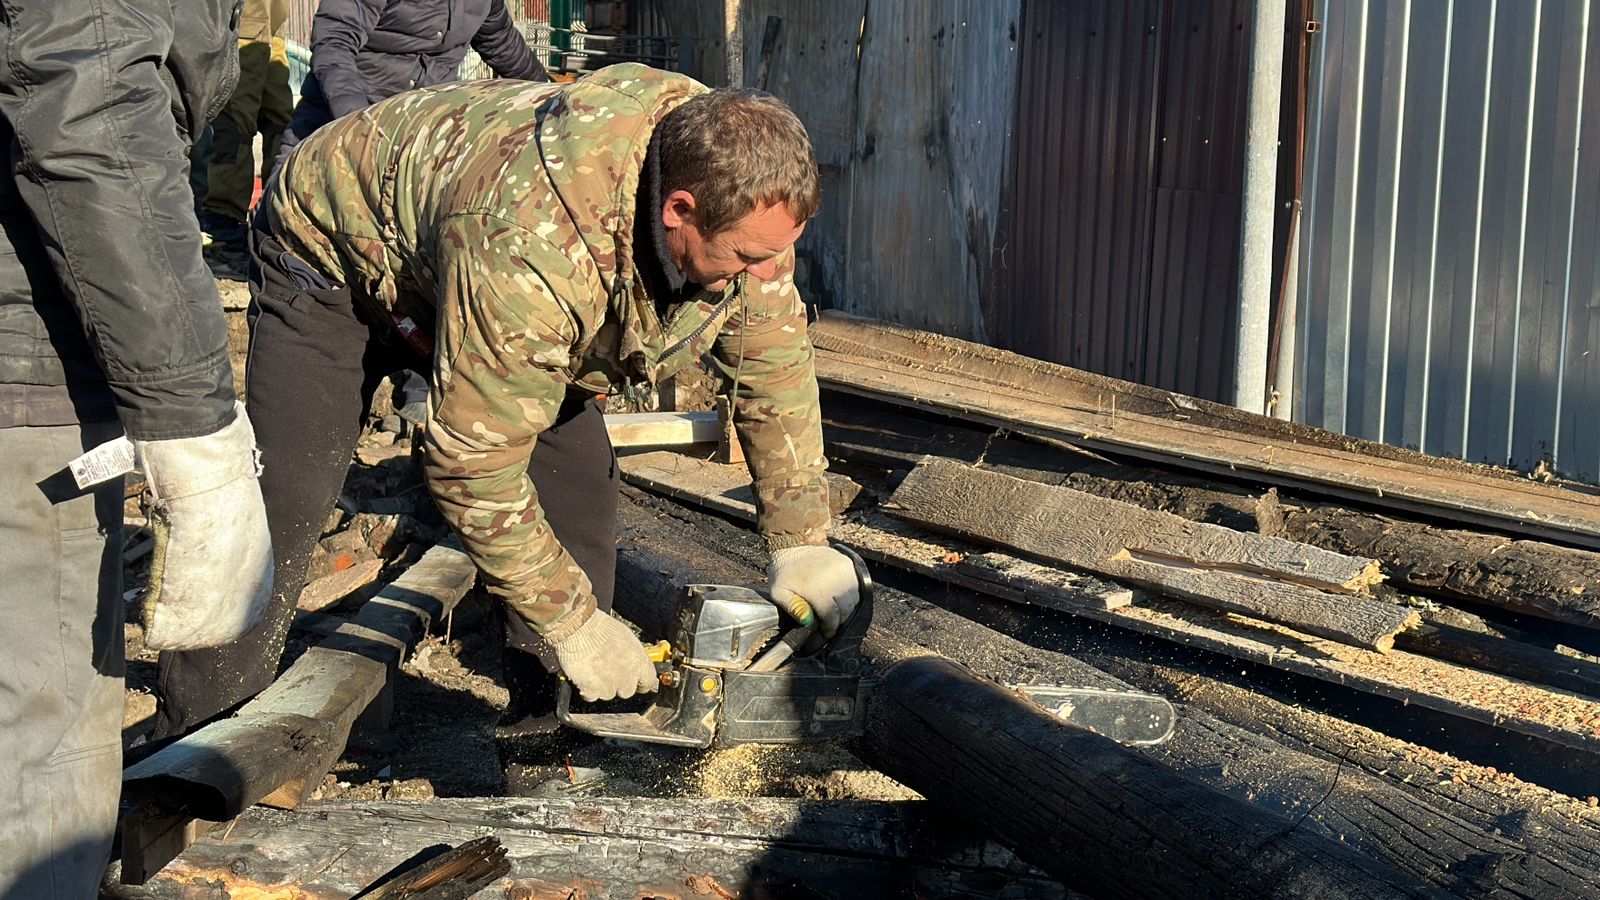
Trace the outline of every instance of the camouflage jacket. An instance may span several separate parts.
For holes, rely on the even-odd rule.
[[[289,157],[267,199],[273,231],[290,250],[350,288],[367,315],[395,323],[418,346],[434,335],[432,387],[424,461],[430,492],[495,592],[511,600],[541,632],[564,631],[584,619],[593,603],[590,581],[553,536],[525,470],[539,433],[550,424],[569,388],[601,393],[627,383],[657,382],[709,352],[727,377],[739,372],[734,422],[753,475],[761,529],[772,548],[825,542],[828,517],[816,382],[802,303],[793,284],[793,250],[787,251],[771,283],[740,275],[722,292],[702,292],[669,310],[663,322],[633,265],[635,197],[650,136],[664,114],[707,88],[684,76],[623,63],[568,85],[501,81],[456,84],[398,95],[319,130]]]

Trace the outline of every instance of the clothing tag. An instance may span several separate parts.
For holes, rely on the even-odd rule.
[[[79,489],[86,489],[133,470],[135,463],[135,447],[125,435],[96,447],[68,464]]]

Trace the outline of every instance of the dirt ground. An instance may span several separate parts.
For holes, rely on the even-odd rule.
[[[842,746],[772,747],[746,746],[724,751],[692,751],[595,738],[572,731],[543,738],[498,742],[492,732],[509,699],[500,674],[501,616],[491,599],[475,591],[459,605],[440,633],[427,638],[403,666],[395,692],[393,725],[386,734],[353,734],[349,748],[320,788],[319,797],[331,799],[420,799],[434,796],[585,795],[724,798],[778,796],[826,799],[909,799],[918,795],[868,767]],[[420,474],[410,456],[411,439],[381,430],[389,411],[381,390],[371,423],[357,449],[344,495],[359,507],[393,512],[401,498],[425,525],[438,525],[420,488]],[[125,747],[141,742],[150,731],[155,711],[156,656],[143,647],[141,628],[127,625],[128,673],[123,736]],[[360,602],[404,569],[405,554],[386,564],[377,584],[314,614],[302,614],[291,629],[284,666],[357,610]],[[228,313],[237,384],[242,392],[248,333],[243,309],[249,296],[240,282],[218,281]],[[701,369],[680,380],[676,402],[679,409],[709,408],[716,378]],[[136,621],[138,596],[147,581],[148,555],[138,555],[125,564],[129,622]],[[130,475],[128,547],[137,549],[147,538],[137,497],[138,478]],[[336,533],[349,519],[335,514],[329,532]]]

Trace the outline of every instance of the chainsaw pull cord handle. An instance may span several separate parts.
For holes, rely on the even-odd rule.
[[[802,621],[810,620],[808,624],[803,624],[787,632],[750,665],[747,671],[756,672],[773,671],[799,651],[816,634],[818,626],[812,615],[805,618],[795,616]],[[871,603],[874,586],[873,580],[864,560],[852,549],[842,544],[832,543],[831,547],[851,560],[858,582],[858,603],[855,610],[860,610],[862,605]],[[806,613],[810,613],[809,604],[802,598],[791,603],[790,613],[796,606],[804,606]],[[840,623],[840,631],[849,620]]]

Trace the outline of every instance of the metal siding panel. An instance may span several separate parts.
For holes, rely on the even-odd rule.
[[[1162,80],[1162,119],[1156,205],[1162,227],[1156,232],[1151,250],[1152,268],[1143,382],[1220,401],[1231,397],[1235,332],[1245,87],[1248,68],[1248,0],[1226,3],[1175,3]]]
[[[1527,236],[1523,258],[1527,267],[1522,283],[1522,297],[1513,414],[1508,426],[1512,459],[1555,459],[1559,375],[1566,320],[1563,308],[1574,201],[1573,191],[1581,60],[1586,47],[1582,3],[1550,5],[1545,11],[1540,34],[1540,65],[1533,88],[1540,97],[1533,135],[1532,156],[1535,161],[1530,184]]]
[[[1600,424],[1595,410],[1600,409],[1600,274],[1600,202],[1600,154],[1587,152],[1578,154],[1576,174],[1569,294],[1565,307],[1566,341],[1561,381],[1564,391],[1559,412],[1559,443],[1561,468],[1571,471],[1600,472]],[[1600,94],[1600,51],[1592,34],[1583,73],[1584,102],[1588,104],[1573,136],[1575,145],[1592,148],[1600,146],[1600,116],[1591,108]],[[1589,8],[1588,27],[1594,28],[1594,10]]]
[[[1600,138],[1600,117],[1589,111],[1600,88],[1600,68],[1590,38],[1592,0],[1550,0],[1538,4],[1499,0],[1326,0],[1318,9],[1324,23],[1313,66],[1299,285],[1301,360],[1296,416],[1305,422],[1448,455],[1531,468],[1543,459],[1569,475],[1593,480],[1600,471],[1600,324],[1600,266],[1594,248],[1600,239],[1600,161],[1582,148]]]
[[[1154,120],[1162,0],[1101,1],[1080,3],[1031,2],[1025,6],[1017,91],[1016,134],[1009,202],[1006,308],[993,311],[995,343],[1023,353],[1123,377],[1138,378],[1142,370],[1153,195]]]

